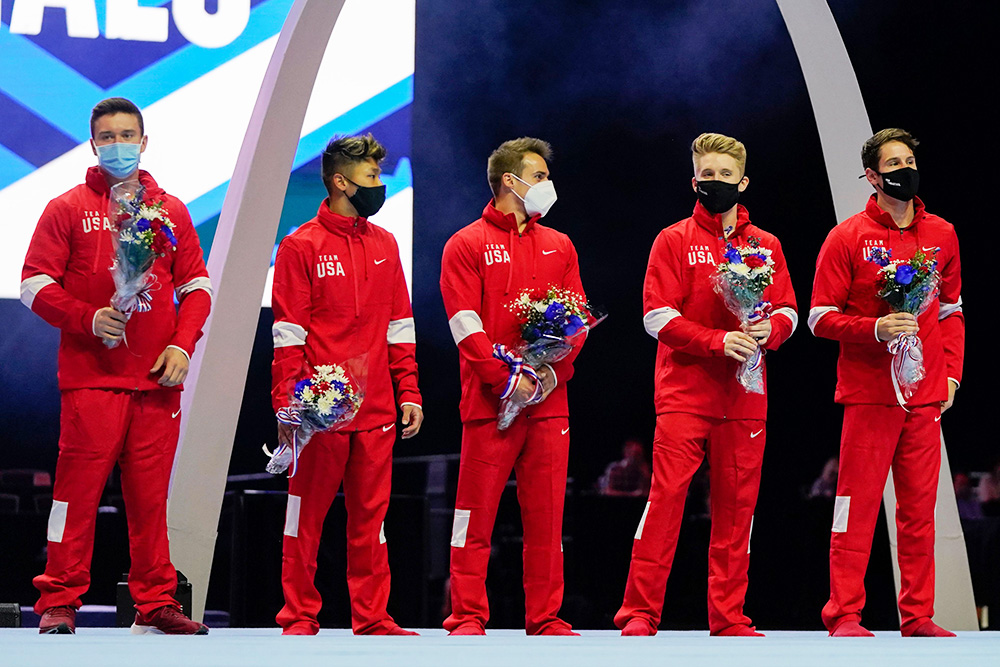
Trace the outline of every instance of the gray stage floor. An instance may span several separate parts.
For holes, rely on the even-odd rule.
[[[955,639],[903,639],[896,633],[878,633],[874,639],[831,639],[821,632],[770,632],[766,638],[710,638],[706,632],[664,632],[652,638],[622,638],[614,631],[584,631],[582,637],[525,637],[521,630],[492,630],[487,637],[448,637],[439,629],[424,630],[422,637],[355,637],[346,630],[325,630],[315,637],[281,637],[277,629],[214,629],[208,637],[131,636],[126,629],[80,629],[76,636],[39,636],[36,629],[0,629],[0,665],[12,667],[57,666],[87,667],[116,665],[193,667],[298,666],[324,665],[478,667],[485,665],[603,667],[631,665],[725,665],[729,667],[819,666],[858,667],[984,665],[1000,665],[1000,632],[962,633]]]

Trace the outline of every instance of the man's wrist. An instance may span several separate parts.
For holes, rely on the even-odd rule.
[[[403,402],[399,404],[401,409],[406,406],[412,406],[417,408],[421,410],[422,412],[422,405],[412,402]]]
[[[171,344],[167,346],[167,350],[172,348],[177,350],[181,352],[187,359],[189,363],[191,360],[190,354],[182,348],[176,345]]]

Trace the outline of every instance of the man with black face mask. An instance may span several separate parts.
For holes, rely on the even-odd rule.
[[[863,211],[842,222],[830,232],[819,254],[808,325],[815,335],[840,341],[836,401],[845,406],[830,553],[831,595],[821,614],[831,636],[873,636],[860,623],[865,598],[864,579],[883,490],[891,466],[897,502],[896,513],[900,578],[899,609],[903,636],[955,636],[932,622],[934,611],[934,515],[940,464],[940,418],[953,402],[962,374],[964,343],[959,246],[953,225],[927,212],[916,194],[918,182],[914,150],[918,142],[905,130],[890,127],[875,134],[861,148],[865,176],[875,190]],[[875,248],[891,253],[891,259],[908,261],[919,251],[934,257],[941,278],[939,295],[922,315],[891,313],[888,304],[876,294],[876,278],[881,266],[869,261]],[[893,380],[887,342],[915,333],[922,342],[926,376],[907,399]]]
[[[334,139],[322,155],[322,177],[329,194],[315,217],[282,241],[275,260],[272,300],[275,322],[273,328],[272,400],[275,412],[288,407],[293,387],[317,366],[366,359],[364,400],[353,421],[344,430],[316,433],[302,451],[294,476],[290,477],[283,550],[282,585],[286,603],[276,618],[286,635],[315,635],[319,630],[317,616],[323,602],[314,582],[318,547],[326,515],[342,481],[347,509],[348,581],[354,634],[387,635],[415,635],[399,627],[385,611],[391,583],[383,523],[390,496],[392,449],[396,439],[397,410],[401,411],[402,439],[408,439],[418,433],[423,419],[417,376],[414,322],[397,244],[392,234],[367,220],[379,210],[386,197],[379,164],[386,157],[386,149],[370,135]],[[279,442],[290,445],[294,427],[279,420]]]
[[[759,636],[743,609],[748,583],[750,533],[759,484],[766,433],[766,375],[763,393],[750,393],[737,381],[737,369],[759,349],[774,351],[793,333],[798,320],[792,287],[778,238],[751,224],[747,209],[736,202],[749,183],[745,173],[745,145],[728,136],[706,133],[696,138],[691,147],[695,173],[691,183],[698,198],[692,216],[662,230],[652,246],[644,286],[644,326],[658,342],[655,372],[655,425],[652,485],[647,505],[636,532],[623,604],[614,621],[626,637],[655,635],[661,618],[666,586],[677,543],[688,485],[704,459],[709,460],[712,522],[709,552],[709,629],[712,636]],[[763,300],[771,304],[771,317],[743,327],[714,290],[712,278],[730,243],[735,248],[747,244],[754,237],[773,260],[773,283],[763,291]]]

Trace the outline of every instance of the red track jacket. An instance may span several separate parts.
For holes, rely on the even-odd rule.
[[[644,286],[644,322],[647,332],[658,340],[655,377],[655,413],[681,412],[726,419],[766,419],[766,394],[747,393],[735,377],[739,362],[723,355],[725,333],[740,329],[740,323],[714,291],[711,278],[725,249],[720,216],[710,213],[697,202],[692,216],[662,230],[654,242],[650,255]],[[775,236],[751,224],[746,208],[739,204],[737,227],[728,240],[735,246],[745,244],[749,237],[759,237],[762,246],[771,249],[775,264],[772,285],[765,289],[763,299],[772,302],[772,332],[764,349],[774,351],[793,333],[798,321],[795,298],[780,243]]]
[[[414,321],[396,242],[392,234],[362,218],[345,217],[331,212],[325,199],[316,216],[282,241],[276,256],[272,294],[274,357],[272,368],[272,399],[275,410],[287,405],[295,383],[306,375],[305,361],[310,365],[341,364],[367,353],[366,396],[350,430],[370,430],[396,421],[397,405],[423,403],[418,389]]]
[[[92,331],[97,310],[108,306],[115,289],[110,270],[114,253],[111,226],[108,220],[109,189],[102,172],[95,166],[87,170],[85,182],[51,201],[40,218],[30,243],[22,272],[21,301],[34,312],[61,331],[58,364],[59,388],[65,390],[82,388],[138,390],[143,391],[164,389],[148,371],[168,344],[180,348],[190,357],[211,307],[212,291],[199,241],[186,208],[180,200],[164,192],[147,172],[139,170],[139,180],[146,188],[146,197],[164,201],[167,216],[175,225],[177,249],[156,260],[153,270],[161,287],[153,292],[151,312],[134,312],[126,327],[126,342],[111,350]],[[175,292],[181,306],[174,307]],[[182,386],[167,388],[180,391]]]
[[[917,249],[941,248],[936,254],[942,278],[939,297],[918,320],[927,375],[907,405],[927,405],[948,399],[948,377],[961,383],[964,354],[964,316],[962,312],[959,244],[953,226],[943,219],[927,212],[921,199],[914,198],[914,222],[904,230],[898,229],[891,216],[877,205],[876,195],[872,195],[865,209],[832,229],[822,247],[818,258],[808,325],[815,335],[840,341],[836,402],[844,404],[897,404],[890,376],[891,355],[887,351],[887,344],[876,339],[875,330],[877,319],[891,312],[888,306],[876,293],[875,281],[879,266],[867,260],[872,246],[890,248],[894,259],[910,259]]]
[[[585,295],[580,277],[577,252],[567,235],[538,223],[539,216],[530,219],[522,233],[518,234],[515,216],[502,214],[491,201],[484,210],[482,217],[454,234],[444,248],[440,284],[451,331],[459,350],[462,393],[460,409],[463,422],[481,419],[496,419],[499,407],[499,396],[508,380],[509,372],[507,365],[492,356],[494,344],[501,343],[511,348],[522,342],[518,321],[507,307],[523,289],[545,288],[554,285]],[[565,384],[573,376],[573,361],[582,345],[577,345],[567,358],[553,365],[557,378],[557,386],[543,403],[525,409],[525,414],[535,418],[569,416]]]

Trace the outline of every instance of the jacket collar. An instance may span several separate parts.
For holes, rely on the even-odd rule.
[[[879,207],[876,194],[872,194],[866,205],[865,212],[870,218],[879,224],[889,229],[896,230],[899,228],[890,214]],[[925,207],[922,201],[918,197],[914,197],[914,217],[912,223],[908,228],[913,228],[925,215]]]
[[[321,224],[328,230],[334,233],[345,236],[350,235],[362,234],[366,232],[368,228],[368,220],[363,217],[353,217],[345,216],[332,212],[329,208],[328,204],[329,200],[325,198],[320,205],[317,217]]]
[[[721,214],[713,214],[706,209],[699,200],[695,205],[694,211],[692,216],[697,224],[712,233],[721,238],[726,238],[722,228]],[[750,222],[748,211],[742,204],[737,204],[737,218],[736,227],[730,235],[730,238],[741,235],[742,231]]]
[[[495,207],[495,200],[491,199],[483,211],[482,219],[506,231],[518,232],[518,226],[516,217],[513,213],[505,214]],[[541,217],[541,215],[536,215],[528,219],[523,233],[529,233]]]
[[[106,180],[104,174],[98,166],[92,166],[87,170],[85,180],[86,185],[100,195],[105,196],[109,195],[110,189]],[[141,185],[144,186],[146,191],[145,196],[148,199],[152,197],[161,197],[165,194],[164,190],[160,187],[149,173],[144,170],[138,170],[138,179]]]

